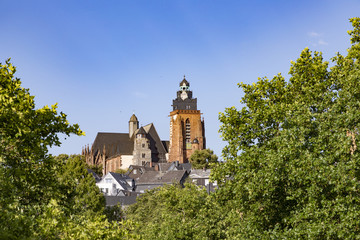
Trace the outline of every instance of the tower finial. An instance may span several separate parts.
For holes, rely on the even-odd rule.
[[[187,79],[185,77],[185,73],[184,75],[184,79]]]

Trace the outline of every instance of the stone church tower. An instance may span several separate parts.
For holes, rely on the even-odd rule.
[[[197,110],[197,99],[192,97],[192,91],[189,90],[190,84],[185,78],[180,83],[180,89],[177,93],[177,98],[173,100],[173,110],[170,114],[170,137],[169,158],[169,162],[178,161],[184,163],[189,162],[190,155],[196,150],[201,150],[206,148],[205,139],[205,133],[204,120],[202,120],[200,110]]]

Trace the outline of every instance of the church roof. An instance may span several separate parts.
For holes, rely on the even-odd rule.
[[[147,132],[145,131],[144,127],[141,127],[137,132],[136,134],[142,134],[146,135]]]
[[[138,122],[138,120],[135,114],[133,114],[130,119],[129,122]]]
[[[105,146],[106,157],[117,155],[119,154],[124,155],[131,155],[133,154],[134,146],[133,140],[130,138],[128,133],[109,133],[99,132],[96,137],[92,147],[93,151],[93,154],[96,155],[99,151],[102,155]]]
[[[168,148],[166,148],[166,144],[163,143],[158,135],[158,134],[153,123],[151,123],[142,127],[136,131],[135,130],[135,135],[139,133],[141,128],[142,129],[145,130],[146,133],[148,138],[154,140],[155,146],[154,144],[155,149],[151,149],[155,152],[164,153],[164,154],[168,152]],[[156,148],[156,152],[155,150]]]
[[[170,141],[162,140],[164,141],[161,141],[167,153],[169,150]]]
[[[99,154],[103,154],[105,146],[105,158],[114,157],[120,155],[133,155],[134,147],[134,136],[139,133],[146,134],[146,137],[152,142],[151,147],[152,152],[156,153],[167,154],[168,150],[167,146],[161,141],[153,124],[151,123],[145,126],[144,126],[139,129],[137,129],[131,138],[128,133],[113,133],[99,132],[96,137],[92,146],[92,154],[95,158]]]

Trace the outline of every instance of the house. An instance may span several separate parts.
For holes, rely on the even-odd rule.
[[[136,192],[144,193],[146,190],[150,190],[154,188],[162,186],[165,184],[170,184],[177,183],[182,185],[186,182],[185,181],[189,174],[186,170],[178,170],[174,171],[170,171],[166,172],[158,171],[145,171],[136,181]]]
[[[109,196],[117,196],[122,193],[124,193],[121,191],[133,191],[135,188],[135,181],[131,178],[126,175],[121,174],[112,172],[108,172],[100,181],[96,183],[96,184],[104,194],[104,195]]]
[[[217,187],[217,183],[215,182],[211,182],[209,181],[211,170],[209,169],[192,169],[189,175],[189,177],[193,183],[199,186],[202,186],[206,188],[208,192],[213,192]]]

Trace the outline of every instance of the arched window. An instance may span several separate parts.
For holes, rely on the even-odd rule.
[[[190,123],[189,119],[186,119],[185,126],[185,131],[186,137],[185,135],[186,141],[186,143],[190,143],[191,142],[190,137],[191,126]]]

